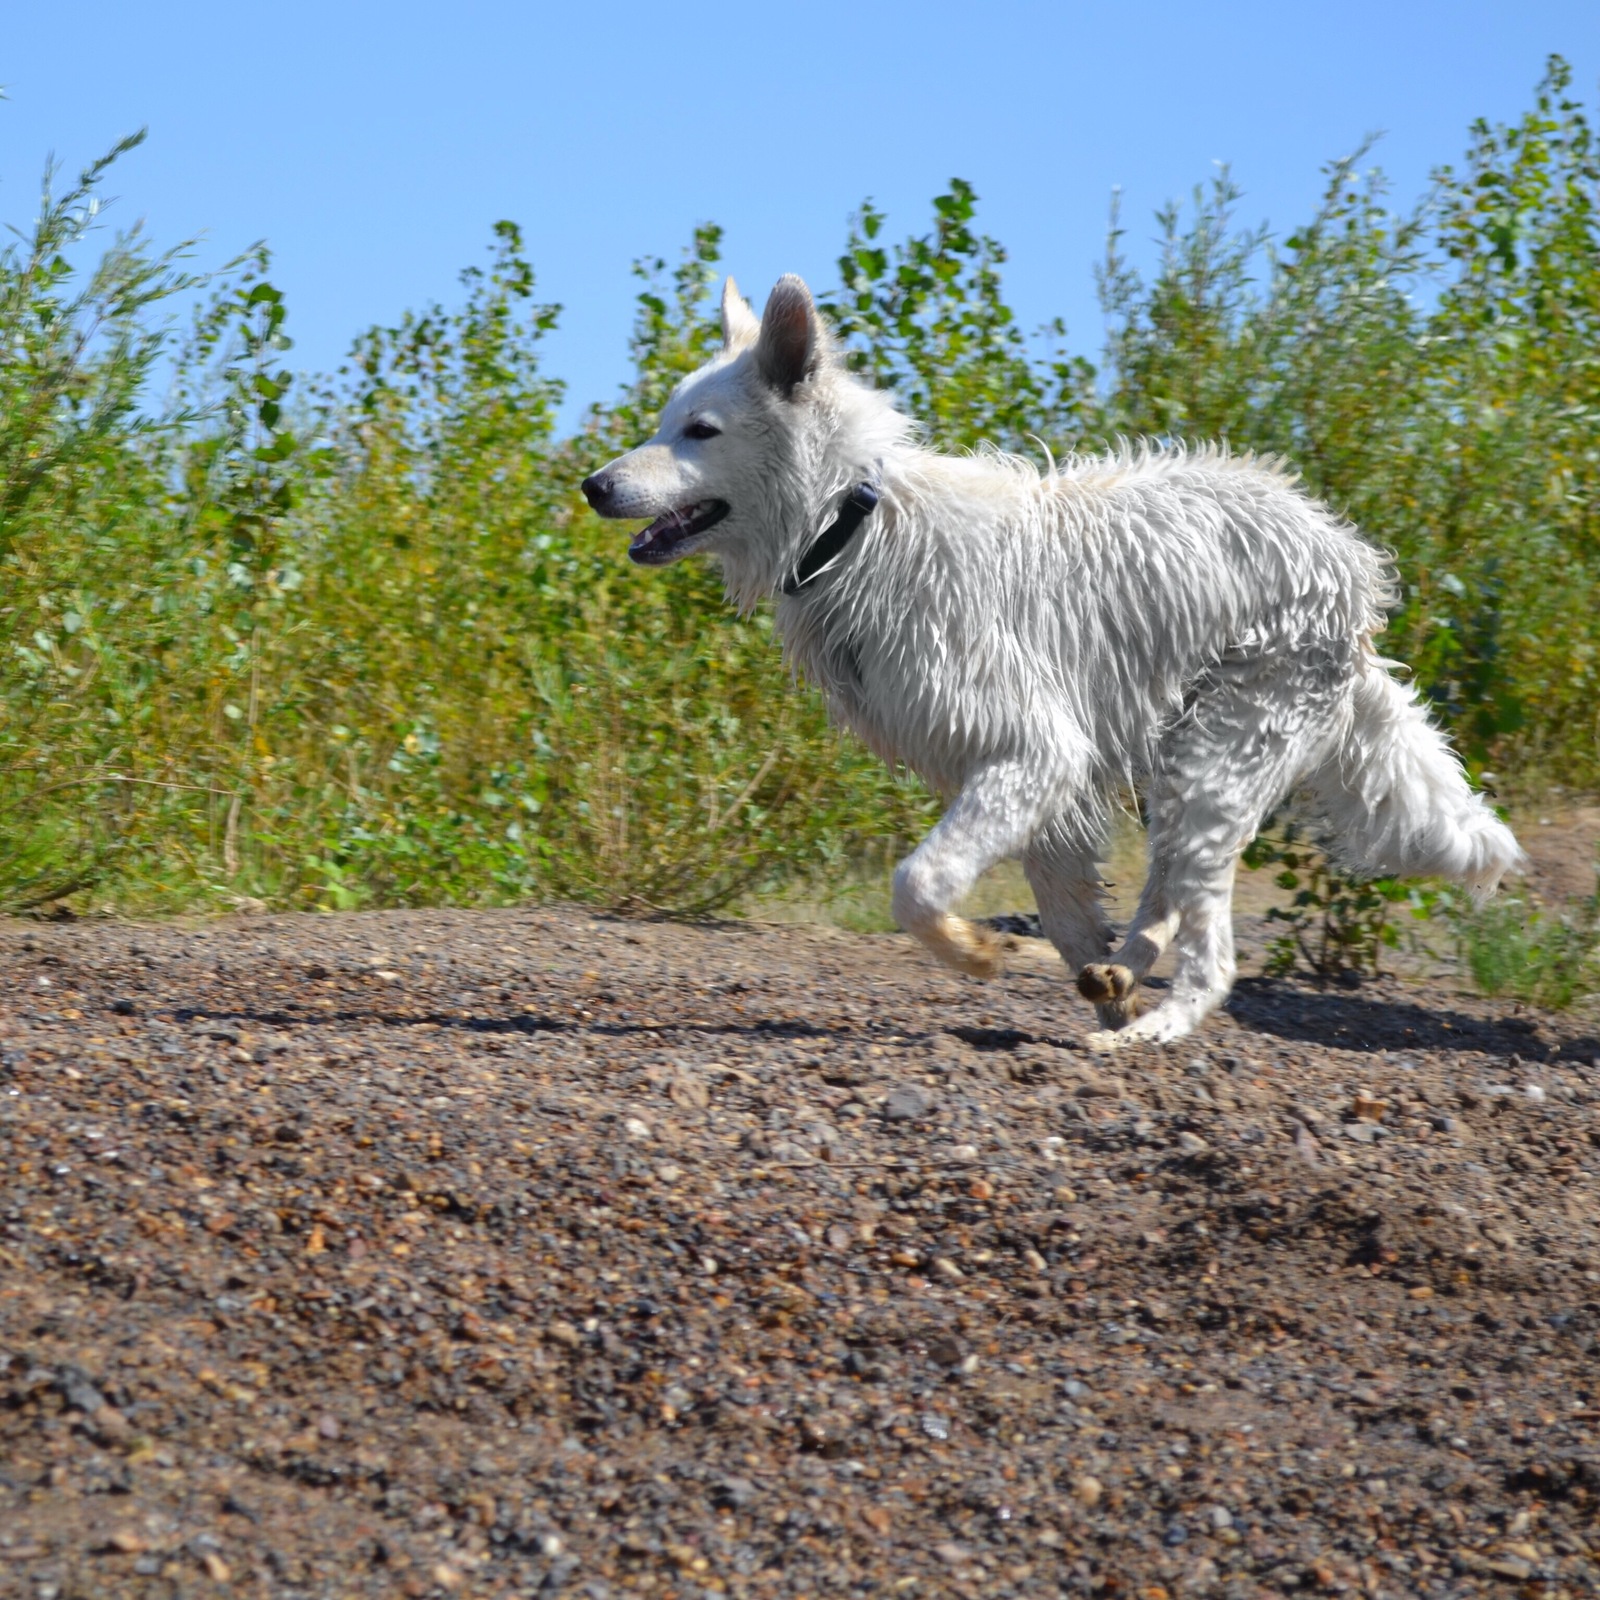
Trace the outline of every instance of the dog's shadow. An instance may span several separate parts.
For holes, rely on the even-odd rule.
[[[1600,1053],[1600,1042],[1591,1037],[1557,1041],[1547,1038],[1536,1019],[1478,1017],[1449,1007],[1429,1007],[1388,994],[1316,990],[1271,979],[1248,978],[1238,981],[1225,1010],[1248,1030],[1286,1040],[1358,1051],[1450,1050],[1546,1061],[1559,1055],[1586,1060]]]

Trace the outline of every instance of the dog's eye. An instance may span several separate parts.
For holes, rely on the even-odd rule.
[[[684,437],[694,440],[708,440],[720,435],[721,429],[703,420],[696,420],[687,426],[684,433]]]

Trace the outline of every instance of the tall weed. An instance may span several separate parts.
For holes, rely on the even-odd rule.
[[[1449,923],[1461,962],[1477,986],[1485,995],[1510,997],[1553,1009],[1563,1009],[1597,989],[1596,957],[1600,949],[1600,894],[1599,890],[1573,911],[1561,916],[1536,907],[1523,898],[1506,895],[1476,907],[1462,896],[1450,900]]]
[[[705,225],[678,262],[641,261],[631,384],[568,438],[556,426],[562,390],[541,359],[560,309],[542,302],[520,230],[503,222],[454,299],[362,333],[335,374],[294,374],[289,308],[260,249],[206,285],[132,231],[94,249],[106,169],[134,140],[83,173],[0,258],[0,906],[60,900],[138,910],[254,903],[326,907],[559,896],[695,913],[891,854],[932,816],[934,800],[829,728],[814,693],[791,685],[766,613],[728,615],[714,574],[692,563],[641,578],[575,491],[593,465],[642,435],[671,386],[714,347],[721,233]],[[934,200],[932,226],[895,244],[870,201],[851,222],[837,288],[820,295],[853,365],[898,395],[943,447],[1075,448],[1119,433],[1211,437],[1292,457],[1315,489],[1396,550],[1406,586],[1394,632],[1474,765],[1561,766],[1569,783],[1599,780],[1600,254],[1600,157],[1563,63],[1554,60],[1527,116],[1508,128],[1474,127],[1466,158],[1413,210],[1397,214],[1363,155],[1332,165],[1318,215],[1281,240],[1237,223],[1242,196],[1228,177],[1160,217],[1164,254],[1149,283],[1128,267],[1115,220],[1100,286],[1112,328],[1102,369],[1069,348],[1061,326],[1024,331],[1003,296],[1004,248],[978,228],[976,194],[960,179]],[[170,403],[155,400],[152,374],[169,357],[178,377]],[[169,308],[203,297],[185,336]]]

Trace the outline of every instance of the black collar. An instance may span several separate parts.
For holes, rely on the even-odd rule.
[[[836,517],[804,553],[794,573],[782,586],[782,593],[787,596],[795,595],[808,584],[843,551],[879,503],[881,491],[872,480],[857,483],[850,491]]]

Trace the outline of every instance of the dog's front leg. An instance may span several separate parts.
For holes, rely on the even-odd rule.
[[[954,915],[952,910],[992,864],[1019,855],[1054,809],[1060,788],[1015,764],[989,766],[969,781],[936,827],[894,874],[892,910],[898,924],[930,949],[942,962],[980,979],[998,975],[1018,941]]]

